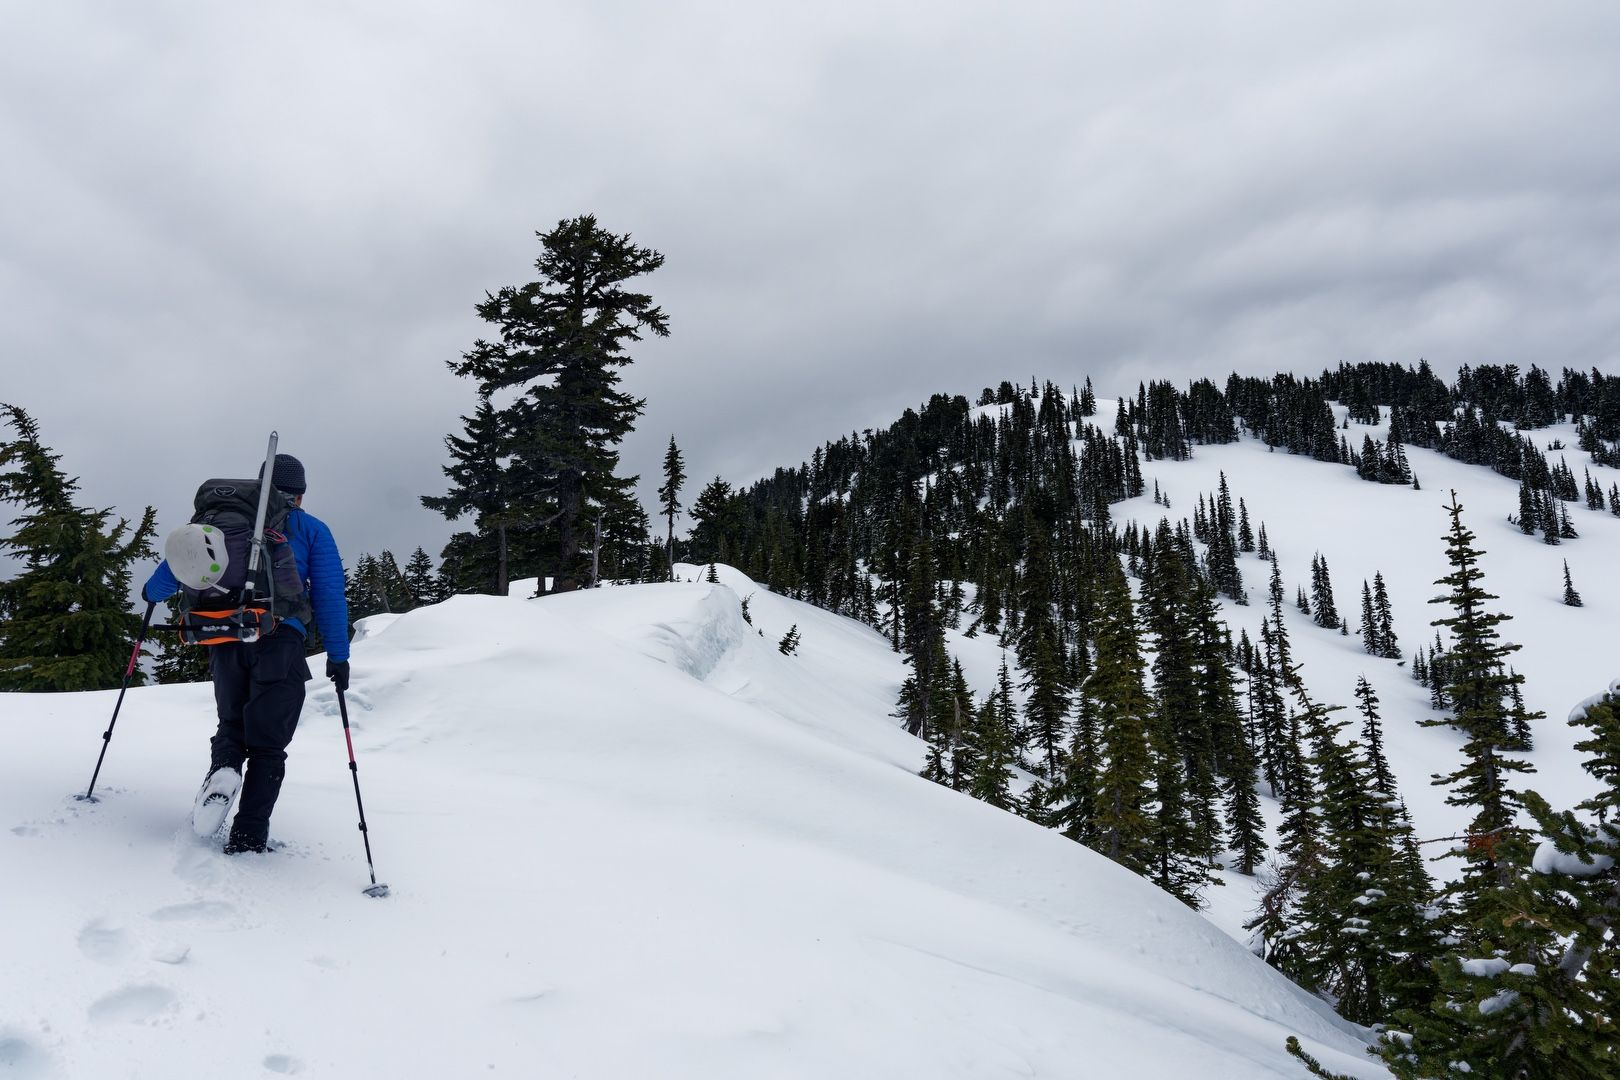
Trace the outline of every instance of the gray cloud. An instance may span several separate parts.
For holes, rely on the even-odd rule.
[[[180,522],[201,474],[248,469],[272,426],[311,469],[311,507],[330,521],[347,551],[438,547],[450,529],[414,501],[440,488],[441,440],[473,398],[443,367],[482,331],[471,310],[485,290],[529,279],[536,230],[584,210],[668,256],[649,286],[672,317],[673,337],[645,344],[626,382],[650,404],[624,462],[650,478],[670,433],[687,449],[691,474],[745,481],[841,433],[884,423],[930,394],[1037,376],[1126,387],[1145,377],[1317,368],[1346,358],[1620,367],[1620,146],[1607,134],[1620,107],[1620,13],[1603,7],[1293,5],[655,4],[294,4],[272,8],[67,2],[0,13],[0,398],[28,406],[96,504],[159,507],[165,528]]]

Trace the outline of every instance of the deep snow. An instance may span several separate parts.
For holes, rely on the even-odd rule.
[[[0,873],[6,905],[0,928],[0,1074],[26,1077],[219,1076],[433,1077],[487,1075],[610,1077],[1298,1077],[1281,1045],[1292,1032],[1333,1066],[1379,1076],[1352,1028],[1248,954],[1212,924],[1094,853],[1029,823],[918,779],[922,749],[888,717],[902,668],[871,629],[772,595],[724,567],[724,584],[637,586],[538,600],[472,597],[369,623],[355,647],[350,709],[378,868],[394,896],[371,900],[331,686],[314,682],[271,833],[284,847],[269,855],[228,858],[192,836],[185,817],[204,766],[212,710],[207,686],[132,689],[119,721],[95,806],[79,803],[114,694],[0,697]],[[804,636],[799,656],[781,657],[775,642],[795,622]],[[740,619],[739,594],[752,596],[753,628]]]

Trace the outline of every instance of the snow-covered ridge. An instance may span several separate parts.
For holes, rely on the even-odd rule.
[[[1332,1067],[1376,1077],[1355,1032],[1200,917],[1105,859],[1050,832],[917,778],[923,751],[888,718],[902,669],[885,641],[868,628],[778,597],[723,566],[722,580],[602,590],[540,600],[468,597],[369,624],[355,649],[350,708],[377,865],[395,896],[369,900],[333,691],[316,682],[294,743],[271,856],[228,859],[192,840],[184,821],[212,727],[206,686],[131,690],[103,774],[107,799],[91,807],[68,798],[92,763],[113,695],[4,696],[0,774],[0,876],[7,882],[7,918],[0,926],[0,1062],[18,1076],[222,1075],[401,1076],[532,1075],[539,1060],[554,1074],[597,1077],[1058,1076],[1297,1077],[1282,1041],[1295,1033]],[[775,642],[794,624],[804,637],[798,656],[781,656]]]

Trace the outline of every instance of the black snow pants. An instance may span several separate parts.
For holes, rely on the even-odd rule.
[[[211,771],[220,767],[246,768],[231,836],[263,844],[268,838],[269,820],[285,774],[286,748],[294,735],[305,696],[305,682],[312,678],[304,655],[304,637],[284,624],[266,637],[251,644],[227,644],[212,646],[210,659],[219,723],[211,742]]]

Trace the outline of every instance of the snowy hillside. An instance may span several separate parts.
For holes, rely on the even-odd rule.
[[[228,858],[191,837],[185,818],[205,764],[212,709],[208,686],[131,690],[101,780],[104,802],[80,804],[113,693],[0,697],[0,876],[6,902],[0,928],[0,1074],[9,1077],[498,1077],[1299,1077],[1282,1044],[1294,1032],[1331,1067],[1378,1077],[1353,1030],[1196,914],[1082,846],[916,777],[922,748],[887,718],[903,668],[882,638],[858,624],[776,597],[722,567],[724,583],[639,586],[534,601],[470,597],[369,624],[356,646],[350,704],[377,864],[394,896],[370,900],[334,696],[313,682],[266,855]],[[1291,561],[1308,556],[1279,513],[1275,537]],[[799,656],[780,656],[774,644],[792,623],[803,633]],[[1212,453],[1175,486],[1189,494]],[[738,595],[750,596],[754,628],[742,621]]]
[[[1418,719],[1434,717],[1427,689],[1411,678],[1411,653],[1435,639],[1431,621],[1451,613],[1427,601],[1445,591],[1434,582],[1449,572],[1442,538],[1449,521],[1442,506],[1456,489],[1466,524],[1478,536],[1485,587],[1499,598],[1490,607],[1514,616],[1503,628],[1504,637],[1523,646],[1512,661],[1527,680],[1524,690],[1528,707],[1547,714],[1534,725],[1536,748],[1527,756],[1537,769],[1524,782],[1562,807],[1592,794],[1595,784],[1571,747],[1577,738],[1566,722],[1572,708],[1606,686],[1616,666],[1616,628],[1620,621],[1620,517],[1571,505],[1570,514],[1580,537],[1551,547],[1506,520],[1518,510],[1518,484],[1483,467],[1464,464],[1424,448],[1405,449],[1422,488],[1362,482],[1351,468],[1276,451],[1247,435],[1234,444],[1198,445],[1191,460],[1143,462],[1143,476],[1150,494],[1112,506],[1115,521],[1154,527],[1162,519],[1192,518],[1199,496],[1212,496],[1224,471],[1234,501],[1242,497],[1256,529],[1264,522],[1284,579],[1290,635],[1313,697],[1351,708],[1356,677],[1365,674],[1381,700],[1388,755],[1421,839],[1454,836],[1467,816],[1444,804],[1446,791],[1430,784],[1431,775],[1456,767],[1461,736],[1450,729],[1418,727]],[[1361,583],[1382,572],[1391,593],[1395,627],[1406,661],[1370,657],[1357,636]],[[1291,603],[1298,586],[1310,591],[1312,557],[1320,551],[1330,566],[1339,611],[1350,624],[1350,637],[1317,626]],[[1250,602],[1246,607],[1222,600],[1222,613],[1235,639],[1242,629],[1257,643],[1266,605],[1269,563],[1251,554],[1239,558]],[[1241,924],[1255,912],[1254,880],[1229,873],[1226,888],[1207,892],[1208,915],[1240,941],[1249,939]],[[1003,651],[995,636],[951,634],[948,641],[981,699],[991,688]],[[1620,470],[1591,465],[1588,456],[1576,449],[1573,425],[1559,425],[1532,433],[1539,448],[1561,441],[1578,478],[1585,467],[1605,489],[1620,479]],[[1584,600],[1578,609],[1561,602],[1564,560]],[[1352,423],[1344,434],[1357,447],[1365,434],[1384,440],[1388,427]],[[1435,874],[1451,874],[1459,864],[1454,860],[1430,865]],[[1170,504],[1168,509],[1151,498],[1155,483]],[[1352,733],[1360,717],[1348,710]]]

